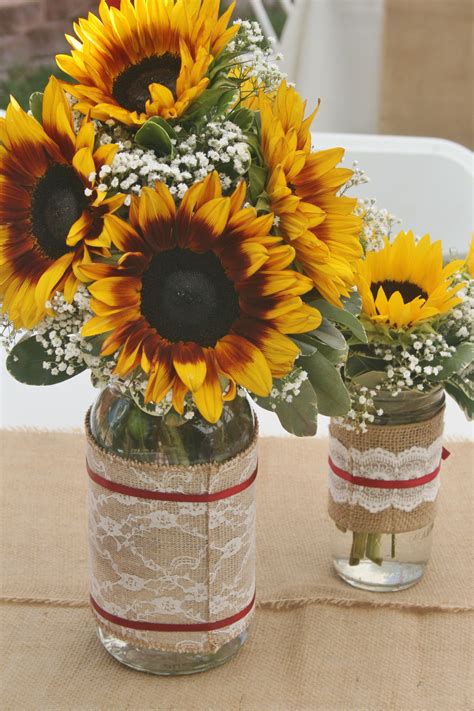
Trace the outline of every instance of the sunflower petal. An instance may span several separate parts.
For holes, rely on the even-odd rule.
[[[195,391],[200,389],[205,381],[207,369],[203,348],[197,344],[189,342],[190,343],[183,343],[175,344],[173,350],[173,364],[177,374],[187,389],[194,393]]]
[[[226,373],[242,386],[259,396],[265,397],[269,395],[272,387],[272,375],[268,364],[261,350],[241,336],[230,334],[218,341],[215,348],[215,352],[220,370]]]
[[[213,351],[209,349],[204,349],[204,355],[206,362],[206,378],[200,389],[193,391],[193,399],[201,414],[206,420],[214,424],[219,420],[222,414],[223,406],[223,399],[221,386],[219,380],[216,360]]]

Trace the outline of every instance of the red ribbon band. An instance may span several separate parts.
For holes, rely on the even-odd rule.
[[[355,476],[337,466],[329,456],[329,465],[334,474],[344,480],[352,484],[369,488],[392,489],[407,489],[422,486],[430,482],[436,478],[440,472],[441,464],[432,472],[419,478],[399,481],[381,480]],[[446,459],[450,456],[450,452],[443,447],[442,452],[442,460]]]
[[[147,490],[128,486],[113,482],[104,478],[92,470],[86,461],[87,471],[89,476],[95,483],[104,488],[117,493],[136,498],[173,502],[206,503],[210,503],[232,497],[244,491],[253,484],[257,476],[258,470],[258,465],[250,478],[239,484],[219,492],[199,494],[186,494],[175,492],[166,492]]]
[[[213,622],[185,624],[157,623],[129,620],[109,613],[99,606],[92,596],[90,596],[91,605],[100,616],[112,623],[127,628],[144,631],[167,632],[209,632],[221,629],[229,626],[239,621],[248,615],[254,607],[256,596],[255,592],[252,600],[244,609],[232,616],[225,619]]]

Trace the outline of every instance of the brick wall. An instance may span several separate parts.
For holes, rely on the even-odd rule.
[[[98,0],[0,0],[0,78],[5,76],[9,66],[16,65],[53,65],[54,55],[66,50],[69,46],[63,37],[65,33],[72,33],[72,22],[80,16],[85,16],[89,10],[98,8]]]

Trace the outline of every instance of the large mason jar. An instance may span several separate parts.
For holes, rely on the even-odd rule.
[[[99,637],[106,650],[120,662],[137,669],[163,675],[188,674],[206,670],[224,663],[237,652],[245,641],[255,604],[255,480],[257,468],[257,422],[248,400],[240,396],[226,404],[218,424],[210,424],[195,412],[191,418],[182,417],[172,410],[164,417],[147,414],[116,386],[110,385],[102,391],[87,417],[87,462],[89,477],[89,538],[90,542],[91,600]]]
[[[332,561],[337,574],[350,585],[372,591],[397,591],[411,586],[423,577],[430,555],[437,494],[439,489],[441,461],[445,455],[442,443],[445,397],[443,389],[439,387],[423,393],[416,391],[403,391],[395,397],[387,392],[380,392],[375,401],[376,410],[383,411],[368,428],[367,432],[353,431],[346,422],[332,419],[330,429],[329,474],[329,513],[332,520]]]

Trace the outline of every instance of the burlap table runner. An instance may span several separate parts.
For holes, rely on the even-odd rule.
[[[258,608],[250,641],[231,663],[209,673],[190,678],[162,679],[125,669],[106,654],[95,637],[87,599],[86,475],[84,469],[84,438],[78,434],[7,432],[2,437],[1,572],[2,708],[10,710],[97,710],[107,709],[204,711],[320,709],[324,711],[364,710],[455,711],[472,708],[473,689],[472,656],[472,552],[474,547],[472,520],[472,446],[466,443],[447,443],[452,455],[443,467],[439,509],[435,525],[433,558],[425,577],[416,587],[400,593],[372,594],[345,586],[332,572],[329,559],[329,537],[332,524],[326,513],[327,440],[266,439],[261,442],[258,493]]]

